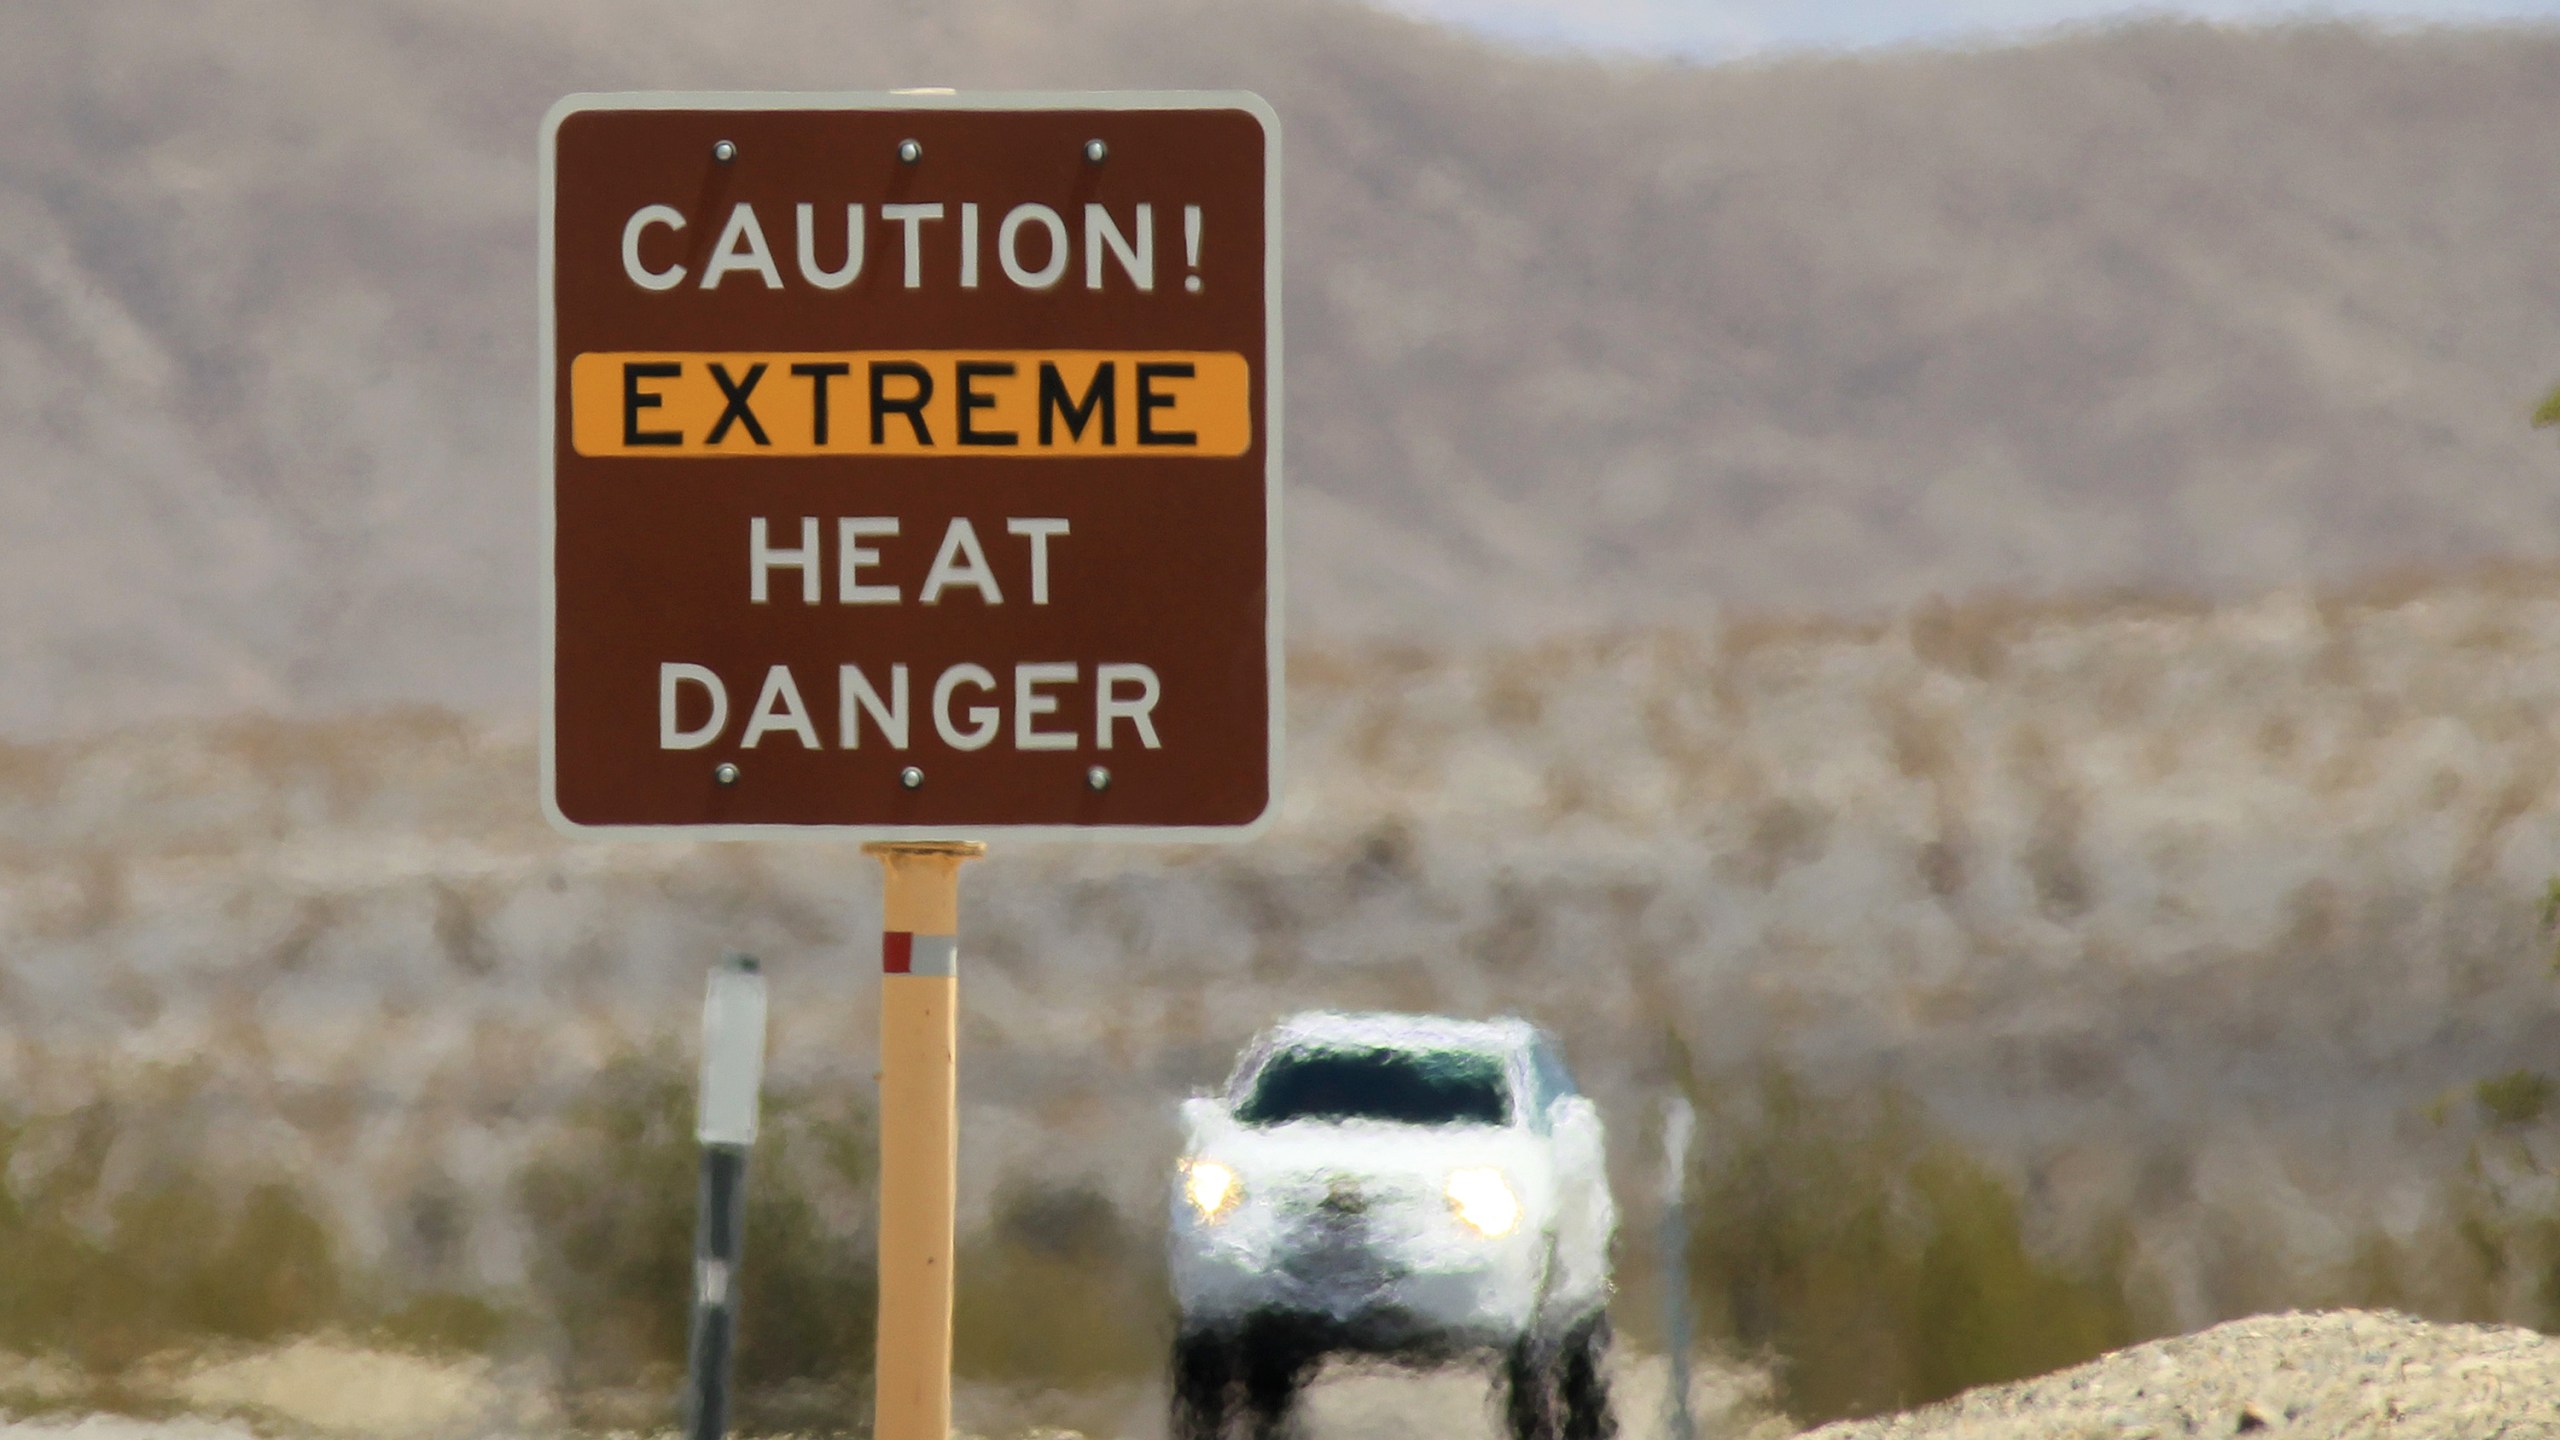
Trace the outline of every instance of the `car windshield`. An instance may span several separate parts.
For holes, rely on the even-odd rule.
[[[1481,1051],[1327,1047],[1289,1049],[1274,1056],[1261,1069],[1236,1116],[1247,1125],[1266,1126],[1301,1120],[1370,1120],[1409,1125],[1501,1125],[1509,1122],[1509,1092],[1501,1058]]]

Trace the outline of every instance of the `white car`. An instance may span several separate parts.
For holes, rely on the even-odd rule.
[[[1510,1431],[1520,1440],[1591,1440],[1611,1427],[1603,1373],[1615,1208],[1606,1177],[1603,1124],[1544,1032],[1518,1019],[1476,1022],[1413,1015],[1309,1013],[1286,1020],[1248,1046],[1224,1092],[1183,1103],[1184,1148],[1173,1188],[1170,1268],[1180,1314],[1172,1383],[1175,1440],[1215,1440],[1238,1417],[1266,1432],[1279,1428],[1301,1383],[1328,1353],[1424,1364],[1483,1358],[1498,1363]]]

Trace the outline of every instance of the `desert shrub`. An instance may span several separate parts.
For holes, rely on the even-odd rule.
[[[2506,1131],[2536,1124],[2546,1117],[2555,1096],[2555,1084],[2551,1077],[2531,1070],[2521,1069],[2480,1080],[2474,1085],[2473,1098],[2492,1131]]]
[[[59,1116],[0,1118],[0,1350],[68,1359],[93,1376],[110,1377],[148,1355],[217,1340],[266,1341],[358,1320],[362,1287],[351,1274],[326,1212],[287,1181],[273,1180],[228,1193],[209,1178],[180,1126],[135,1123],[125,1110],[102,1102]],[[107,1154],[121,1145],[143,1149],[135,1168],[146,1177],[110,1194],[103,1184]]]
[[[412,1294],[384,1307],[369,1328],[375,1338],[396,1348],[428,1353],[485,1354],[497,1350],[521,1323],[521,1318],[509,1307],[490,1297],[451,1290],[431,1290]]]
[[[2419,1290],[2415,1300],[2400,1307],[2438,1319],[2499,1320],[2528,1324],[2547,1333],[2560,1333],[2560,1107],[2560,1078],[2527,1067],[2483,1077],[2436,1100],[2430,1115],[2439,1127],[2456,1126],[2464,1138],[2459,1166],[2444,1184],[2452,1231],[2460,1243],[2430,1266],[2400,1262],[2384,1268],[2383,1277],[2394,1288]],[[2549,880],[2540,899],[2538,927],[2556,971],[2560,971],[2560,876]],[[2412,1275],[2424,1275],[2432,1284],[2416,1287]]]
[[[1172,1333],[1160,1231],[1132,1224],[1108,1198],[1087,1187],[1017,1182],[1000,1193],[991,1225],[964,1240],[955,1268],[955,1370],[972,1378],[1062,1388],[1151,1376],[1161,1368]]]
[[[2525,1323],[2547,1332],[2560,1332],[2560,1176],[2547,1156],[2553,1148],[2552,1105],[2560,1084],[2541,1072],[2518,1070],[2484,1078],[2435,1107],[2438,1124],[2460,1123],[2467,1132],[2460,1165],[2447,1182],[2451,1227],[2461,1242],[2451,1263],[2431,1267],[2430,1280],[2454,1271],[2469,1282],[2453,1306],[2428,1293],[2398,1307],[2439,1319],[2504,1320]],[[2397,1283],[2414,1267],[2399,1265],[2388,1274]]]
[[[685,1367],[693,1240],[699,1205],[693,1069],[670,1043],[607,1064],[569,1105],[555,1143],[520,1176],[516,1194],[533,1239],[529,1276],[575,1419],[654,1425],[668,1419]],[[838,1429],[867,1412],[876,1302],[872,1238],[872,1147],[867,1109],[833,1092],[770,1085],[748,1177],[733,1419],[751,1429]]]
[[[2030,1246],[2017,1190],[1891,1094],[1864,1104],[1815,1097],[1784,1073],[1772,1072],[1735,1093],[1712,1096],[1700,1107],[1706,1146],[1690,1181],[1697,1219],[1688,1268],[1700,1314],[1711,1334],[1775,1361],[1786,1408],[1800,1420],[1818,1421],[1929,1402],[1971,1387],[2063,1368],[2138,1338],[2118,1250],[2067,1263]]]
[[[598,1073],[575,1100],[557,1143],[518,1178],[518,1199],[533,1238],[527,1271],[538,1305],[554,1330],[554,1356],[569,1387],[582,1392],[623,1378],[671,1388],[683,1368],[698,1153],[692,1134],[691,1086],[672,1052],[613,1062]],[[762,1256],[750,1245],[750,1263]]]

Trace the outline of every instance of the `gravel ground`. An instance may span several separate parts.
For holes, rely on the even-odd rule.
[[[1807,1440],[2100,1440],[2262,1434],[2273,1440],[2301,1437],[2385,1437],[2414,1440],[2560,1437],[2560,1340],[2514,1328],[2431,1324],[2393,1313],[2343,1312],[2273,1314],[2232,1322],[2196,1334],[2135,1346],[2057,1375],[1977,1390],[1919,1412],[1823,1427]]]
[[[1976,1391],[1927,1410],[1821,1427],[1802,1440],[2171,1440],[2192,1436],[2263,1435],[2266,1440],[2389,1436],[2389,1440],[2560,1440],[2560,1340],[2513,1328],[2432,1324],[2396,1314],[2348,1311],[2261,1316],[2126,1349],[2068,1372]],[[249,1440],[280,1435],[340,1440],[442,1440],[556,1433],[556,1422],[508,1402],[505,1379],[466,1365],[431,1374],[411,1360],[307,1345],[200,1371],[183,1388],[213,1416],[145,1420],[114,1416],[0,1419],[0,1440]],[[1297,1431],[1304,1440],[1500,1436],[1482,1377],[1461,1372],[1422,1376],[1335,1369],[1312,1389]],[[1765,1376],[1707,1364],[1696,1377],[1691,1400],[1700,1440],[1775,1440],[1793,1429],[1768,1409]],[[1154,1440],[1161,1397],[1134,1392],[1089,1431],[1056,1429],[1055,1396],[1046,1417],[982,1415],[974,1432],[988,1440],[1064,1440],[1085,1435]],[[1660,1360],[1628,1355],[1615,1367],[1622,1440],[1656,1440],[1666,1406]]]
[[[1422,1376],[1385,1369],[1334,1366],[1308,1392],[1299,1418],[1297,1440],[1501,1440],[1505,1433],[1488,1375],[1461,1368]],[[1698,1440],[1775,1440],[1796,1430],[1770,1410],[1768,1378],[1763,1372],[1707,1359],[1692,1367],[1689,1408]],[[1668,1366],[1660,1357],[1634,1354],[1622,1347],[1612,1359],[1611,1388],[1619,1440],[1666,1440],[1669,1407]]]
[[[189,1418],[153,1420],[111,1415],[94,1415],[75,1419],[61,1418],[0,1421],[0,1434],[12,1440],[261,1440],[256,1431],[237,1421],[211,1421]]]

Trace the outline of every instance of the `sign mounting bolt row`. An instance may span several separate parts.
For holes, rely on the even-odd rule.
[[[1088,768],[1085,774],[1085,781],[1089,789],[1097,793],[1106,791],[1112,783],[1112,774],[1106,766],[1096,765]],[[723,762],[714,767],[713,776],[715,783],[723,787],[735,786],[743,776],[739,766],[731,762]],[[897,780],[903,789],[914,790],[920,789],[924,782],[924,773],[920,767],[910,765],[900,770]]]

